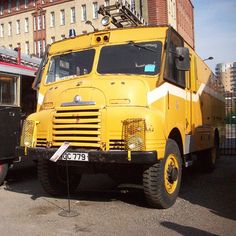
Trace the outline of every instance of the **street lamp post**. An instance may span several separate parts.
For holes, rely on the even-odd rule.
[[[207,58],[202,61],[212,60],[215,59],[211,56]]]

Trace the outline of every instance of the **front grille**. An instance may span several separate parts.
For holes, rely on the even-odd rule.
[[[37,138],[36,146],[39,147],[46,147],[46,142],[47,142],[46,138]]]
[[[53,146],[61,146],[65,140],[66,141],[69,142],[71,147],[79,147],[85,149],[99,149],[101,145],[101,130],[100,132],[101,124],[101,114],[99,109],[89,109],[85,107],[79,107],[79,109],[72,107],[60,107],[56,112],[53,118]]]
[[[110,140],[109,141],[109,149],[112,150],[124,150],[125,148],[124,140],[112,139]]]

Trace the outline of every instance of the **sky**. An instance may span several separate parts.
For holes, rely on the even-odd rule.
[[[214,71],[217,63],[236,62],[236,0],[192,0],[194,7],[194,12],[195,20],[194,18],[195,36],[195,45],[196,51],[201,58],[204,59],[211,56],[215,59],[206,61],[210,68]]]

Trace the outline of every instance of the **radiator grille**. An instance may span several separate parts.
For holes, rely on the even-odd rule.
[[[84,107],[77,109],[69,107],[60,107],[56,112],[53,118],[53,146],[58,146],[62,145],[64,141],[69,142],[71,147],[78,147],[88,149],[99,149],[101,145],[101,136],[100,138],[101,132],[100,130],[101,126],[101,114],[99,109],[89,109]]]
[[[110,141],[109,139],[109,149],[112,150],[123,150],[125,149],[125,145],[124,140],[111,139]]]
[[[46,147],[46,140],[47,142],[46,138],[37,138],[36,146],[39,147]]]

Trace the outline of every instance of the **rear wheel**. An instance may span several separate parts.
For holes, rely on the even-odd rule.
[[[2,185],[4,181],[8,171],[8,167],[9,167],[8,163],[1,163],[0,161],[0,185]]]
[[[214,147],[210,149],[208,149],[202,152],[202,155],[200,160],[201,166],[203,171],[208,173],[212,172],[215,168],[216,160],[218,155],[217,153],[217,149],[218,148]]]
[[[62,196],[67,194],[67,182],[66,167],[50,161],[49,160],[39,159],[38,164],[38,177],[40,182],[42,186],[46,192],[53,196]],[[70,166],[68,167],[69,179],[69,189],[70,193],[74,193],[76,190],[80,182],[81,176],[78,172],[76,167]]]
[[[143,174],[143,180],[144,192],[148,202],[151,207],[158,208],[168,208],[174,204],[177,198],[179,192],[181,180],[182,168],[182,161],[180,152],[177,144],[173,139],[168,139],[167,141],[164,159],[146,169]]]
[[[219,160],[220,154],[219,143],[218,143],[216,138],[215,137],[214,145],[213,147],[202,152],[202,155],[200,160],[201,166],[204,172],[211,172],[215,169],[216,161],[218,158]]]

